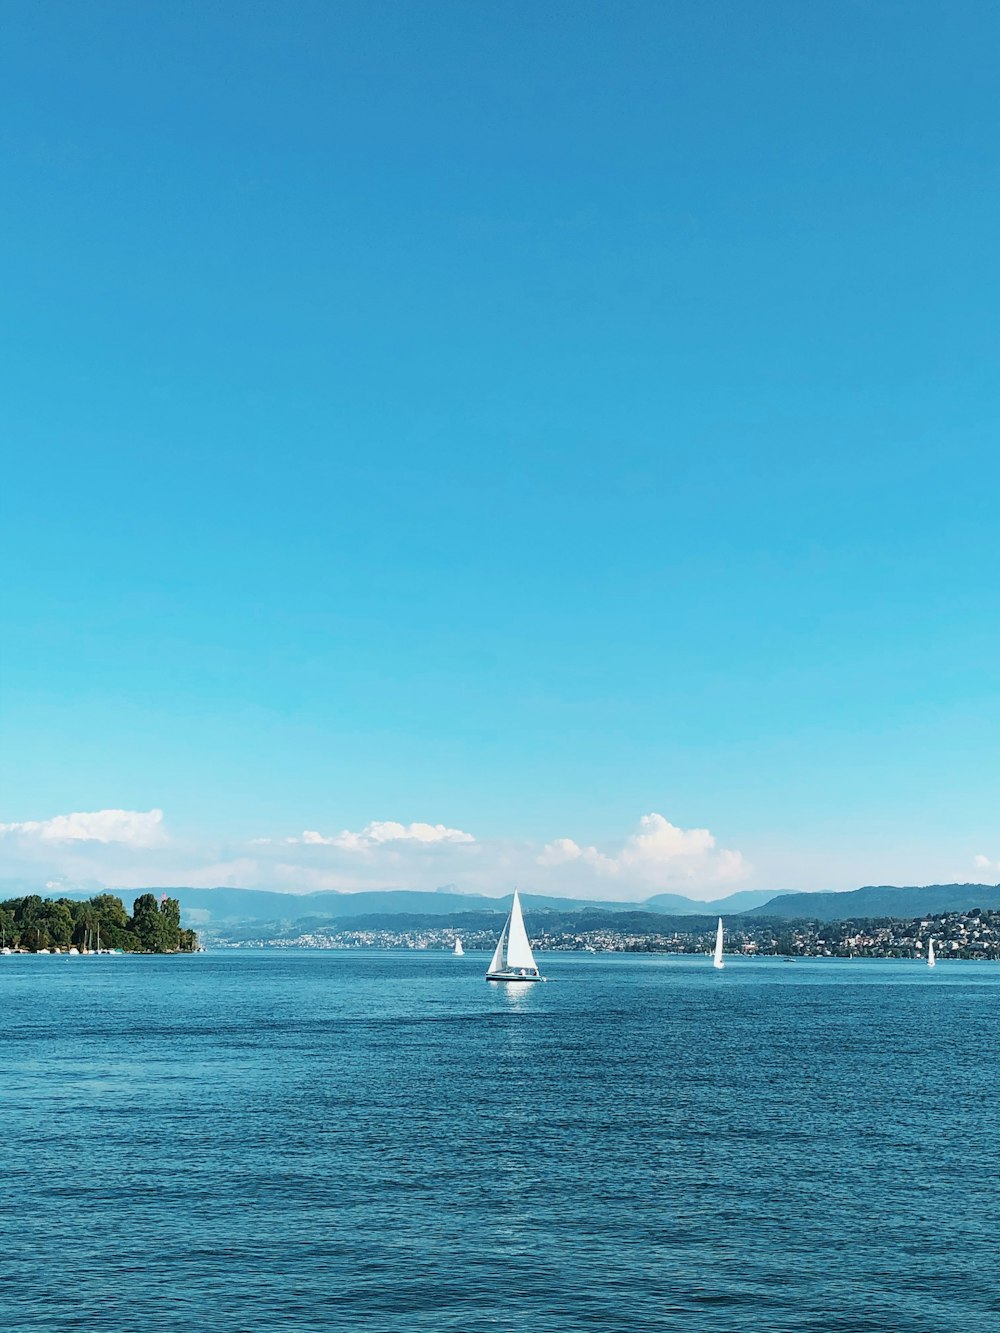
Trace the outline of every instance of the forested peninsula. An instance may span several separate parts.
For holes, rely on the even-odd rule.
[[[157,954],[195,951],[198,947],[195,931],[181,927],[179,900],[164,895],[159,901],[153,893],[145,893],[135,898],[131,916],[120,897],[104,892],[82,902],[65,898],[46,899],[36,894],[0,902],[0,940],[5,948],[23,952],[72,952],[119,951],[127,953]]]

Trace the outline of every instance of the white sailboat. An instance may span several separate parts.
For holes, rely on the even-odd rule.
[[[927,965],[933,968],[936,964],[936,958],[933,939],[931,938],[928,944]]]
[[[518,893],[515,888],[511,910],[500,936],[486,975],[488,980],[519,982],[544,981],[539,972],[524,925]]]
[[[723,922],[720,917],[718,922],[713,960],[713,967],[720,969],[724,968],[723,953]]]
[[[462,942],[460,938],[455,938],[453,954],[457,957],[464,956],[465,951]]]

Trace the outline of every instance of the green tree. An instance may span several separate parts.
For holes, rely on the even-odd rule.
[[[103,947],[128,949],[132,941],[129,929],[129,919],[123,903],[117,896],[105,893],[97,895],[91,898],[88,905],[95,915],[100,928],[100,936]]]
[[[161,938],[165,948],[175,951],[180,947],[180,905],[178,899],[166,897],[161,901],[160,909],[161,921]]]
[[[18,937],[18,944],[30,949],[48,948],[49,942],[45,919],[45,901],[38,895],[29,895],[19,900],[14,910],[15,931]]]
[[[147,952],[161,952],[163,945],[163,920],[154,894],[148,893],[140,895],[134,902],[132,916],[129,926],[130,931],[136,938],[140,949]]]
[[[94,941],[98,922],[98,915],[89,902],[76,903],[73,913],[74,925],[72,943],[80,948],[87,947]]]
[[[69,903],[65,899],[46,903],[42,917],[50,946],[64,948],[69,947],[73,936],[74,923]]]
[[[48,948],[49,943],[48,936],[43,923],[37,920],[28,922],[21,927],[19,935],[19,944],[28,949],[33,950]]]

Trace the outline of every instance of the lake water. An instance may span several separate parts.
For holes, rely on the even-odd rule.
[[[0,957],[0,1110],[2,1117],[0,1328],[21,1330],[426,1331],[683,1330],[687,1333],[844,1333],[946,1330],[992,1333],[1000,1326],[1000,1073],[1000,965],[945,962],[933,972],[916,963],[733,960],[718,974],[702,958],[557,955],[543,958],[549,984],[514,989],[484,982],[486,956],[375,952],[235,952],[172,958]]]

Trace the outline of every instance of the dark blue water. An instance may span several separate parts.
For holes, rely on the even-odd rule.
[[[461,1330],[683,1330],[687,1333],[990,1330],[1000,1328],[1000,1072],[1000,966],[944,962],[934,973],[912,963],[733,961],[720,975],[701,959],[556,955],[543,962],[551,983],[517,990],[484,982],[485,957],[376,953],[213,953],[187,958],[0,958],[2,1165],[0,1169],[0,1328],[43,1330]]]

